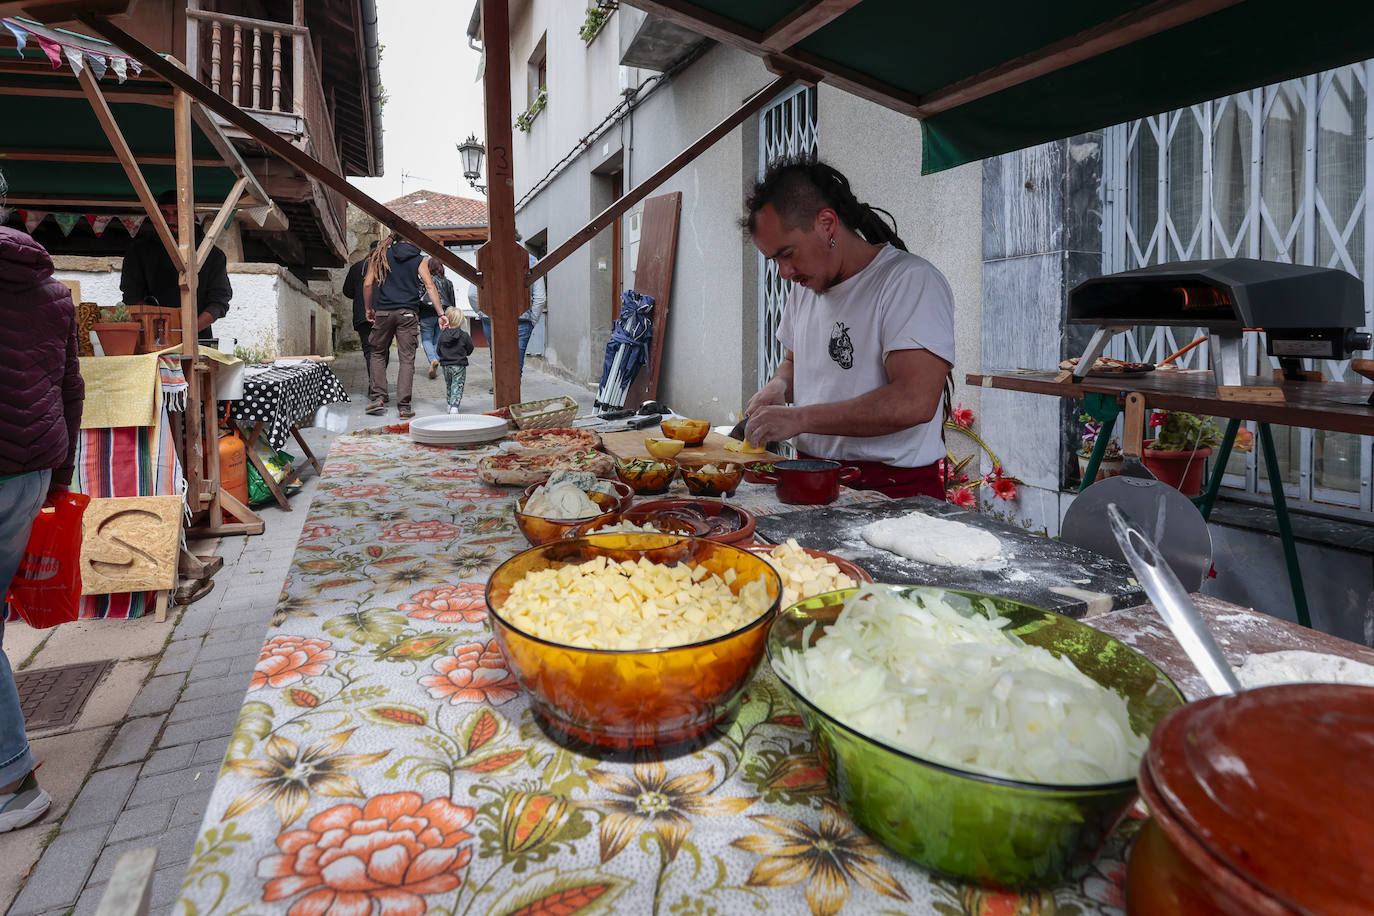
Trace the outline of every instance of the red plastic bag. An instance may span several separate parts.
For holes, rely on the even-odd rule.
[[[17,571],[11,582],[7,598],[23,620],[33,628],[46,628],[77,620],[81,602],[81,582],[79,565],[82,537],[82,516],[91,496],[74,493],[59,493],[52,496],[52,505],[43,507],[36,518]]]

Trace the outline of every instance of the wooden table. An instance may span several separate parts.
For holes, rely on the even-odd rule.
[[[1251,400],[1220,396],[1212,370],[1157,370],[1141,376],[1090,376],[1077,383],[1060,371],[1015,370],[965,376],[969,385],[1053,396],[1084,398],[1089,411],[1109,429],[1127,393],[1143,394],[1147,407],[1224,417],[1229,420],[1221,446],[1213,457],[1213,470],[1204,494],[1196,500],[1204,519],[1209,518],[1240,423],[1244,420],[1256,420],[1260,451],[1270,480],[1282,479],[1269,425],[1276,424],[1374,436],[1374,407],[1369,404],[1371,388],[1357,383],[1303,381],[1274,384],[1272,379],[1247,377],[1246,384],[1276,387],[1283,393],[1283,400]],[[1270,487],[1298,621],[1310,626],[1310,616],[1283,486]],[[1083,477],[1084,487],[1092,481],[1111,436],[1100,435]]]

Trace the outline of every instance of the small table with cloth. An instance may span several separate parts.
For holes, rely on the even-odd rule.
[[[294,438],[318,473],[322,473],[321,465],[300,434],[298,426],[326,404],[350,401],[337,378],[323,361],[308,359],[300,361],[279,360],[277,365],[248,368],[245,372],[242,397],[232,403],[229,416],[241,428],[247,431],[246,448],[247,457],[284,511],[291,511],[283,488],[293,481],[297,473],[294,468],[280,483],[274,480],[258,453],[256,446],[265,429],[267,443],[274,451],[284,447],[289,435]]]

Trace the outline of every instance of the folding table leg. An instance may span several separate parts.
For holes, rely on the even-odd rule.
[[[301,435],[297,426],[293,425],[291,428],[291,432],[297,442],[315,469],[317,474],[323,474],[322,466],[314,454]]]
[[[292,511],[288,500],[282,488],[272,476],[259,455],[255,446],[263,426],[263,421],[258,421],[246,440],[245,445],[246,456],[255,468],[283,511]]]
[[[1256,424],[1274,507],[1289,577],[1298,623],[1305,627],[1311,627],[1311,620],[1290,519],[1287,509],[1282,477],[1279,471],[1275,448],[1269,423],[1261,421]]]

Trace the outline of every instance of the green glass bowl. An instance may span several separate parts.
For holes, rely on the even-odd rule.
[[[1080,877],[1099,854],[1108,836],[1138,797],[1135,779],[1088,785],[1043,785],[979,774],[922,759],[850,729],[809,702],[778,673],[779,679],[793,696],[815,739],[835,798],[856,823],[889,849],[925,868],[964,881],[1003,887],[1041,887]],[[983,613],[983,600],[1012,622],[1008,629],[1029,644],[1044,647],[1057,656],[1069,656],[1085,675],[1124,696],[1134,731],[1147,737],[1164,715],[1185,702],[1178,689],[1160,669],[1133,649],[1079,621],[1033,606],[973,592],[940,590],[945,601]],[[845,589],[809,598],[783,610],[773,622],[766,651],[775,674],[781,651],[801,648],[806,626],[816,623],[811,642],[823,634],[856,589]],[[901,588],[903,596],[919,588]]]

